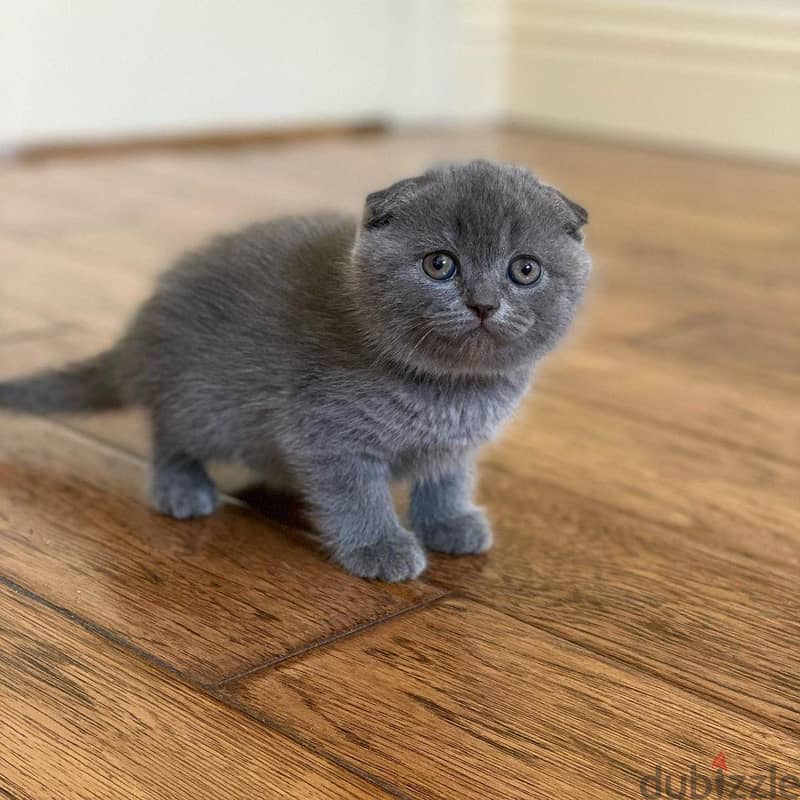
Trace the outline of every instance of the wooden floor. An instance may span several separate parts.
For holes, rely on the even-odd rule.
[[[800,775],[800,173],[515,133],[455,136],[371,137],[191,154],[151,154],[102,160],[69,160],[0,168],[0,374],[6,376],[87,354],[109,343],[163,266],[183,248],[246,220],[322,208],[359,209],[364,194],[435,160],[480,156],[526,163],[590,208],[589,242],[597,264],[593,290],[577,333],[549,361],[521,414],[483,459],[480,494],[498,534],[494,551],[475,558],[434,557],[425,579],[399,587],[357,580],[328,564],[304,534],[294,510],[250,490],[210,519],[181,524],[155,515],[141,501],[148,441],[145,422],[135,413],[44,421],[0,416],[0,797],[12,800],[255,798],[637,798],[670,775],[676,798],[681,775],[729,776],[723,796],[770,797],[767,781],[758,794],[734,794],[732,776]],[[220,477],[233,494],[248,478],[229,470]]]

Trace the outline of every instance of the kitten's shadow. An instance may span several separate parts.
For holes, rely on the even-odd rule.
[[[244,504],[247,508],[270,521],[301,531],[314,542],[319,542],[319,535],[310,517],[307,504],[299,494],[271,489],[263,483],[256,482],[228,491],[229,495]],[[402,521],[406,518],[408,510],[408,487],[402,484],[392,485],[392,494],[397,514]]]
[[[315,531],[309,517],[306,504],[300,496],[292,493],[273,490],[263,484],[255,483],[231,492],[231,496],[245,504],[248,508],[272,522],[301,530],[306,533],[314,536]]]

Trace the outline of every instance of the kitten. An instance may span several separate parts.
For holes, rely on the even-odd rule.
[[[35,413],[108,409],[131,405],[147,407],[153,422],[152,502],[159,511],[180,519],[211,514],[217,503],[216,490],[202,463],[213,458],[240,460],[265,474],[267,482],[297,489],[307,500],[313,521],[337,562],[356,575],[396,582],[418,576],[426,566],[425,548],[453,554],[479,553],[490,547],[492,536],[485,515],[472,502],[475,452],[513,411],[527,387],[534,366],[566,332],[586,285],[591,263],[579,232],[588,219],[585,210],[520,167],[476,161],[463,165],[441,166],[368,195],[362,222],[335,215],[297,217],[256,224],[183,257],[163,278],[112,349],[66,368],[0,384],[0,406]],[[396,517],[388,481],[405,478],[412,482],[408,529]]]

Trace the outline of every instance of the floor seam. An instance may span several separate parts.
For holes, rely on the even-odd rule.
[[[409,800],[408,796],[380,778],[369,773],[322,749],[310,744],[270,719],[254,713],[245,707],[233,702],[211,686],[194,680],[186,673],[142,649],[105,627],[92,622],[70,610],[53,602],[4,575],[0,575],[0,586],[56,613],[90,633],[133,656],[139,657],[150,666],[163,671],[183,685],[251,719],[266,728],[272,730],[313,754],[401,800]]]
[[[283,736],[313,754],[380,788],[399,800],[411,800],[410,796],[391,784],[351,763],[339,756],[335,755],[320,747],[313,742],[306,740],[294,731],[266,715],[254,711],[245,705],[234,700],[220,691],[204,688],[204,694],[230,709],[245,716],[258,724]]]
[[[225,677],[213,684],[205,684],[205,688],[210,691],[219,691],[240,680],[270,669],[285,662],[352,637],[376,627],[382,624],[412,613],[423,610],[443,600],[452,598],[455,594],[452,590],[436,585],[439,592],[433,596],[390,613],[314,641],[302,647],[278,657],[266,661]]]
[[[69,610],[59,606],[0,575],[1,583],[62,614],[86,629],[111,641],[185,681],[190,685],[216,697],[219,691],[237,680],[271,668],[283,662],[349,637],[410,612],[421,610],[442,600],[458,596],[458,592],[434,580],[429,583],[439,589],[442,593],[388,615],[312,643],[293,652],[232,675],[210,684],[194,683],[182,672],[129,642],[111,631],[80,617]],[[725,708],[794,737],[799,736],[796,730],[740,706],[722,704],[713,696],[673,680],[645,666],[633,665],[620,658],[595,649],[549,629],[524,620],[480,597],[464,592],[463,596],[505,615],[607,662],[627,670],[640,670],[651,677],[702,699],[717,707]],[[53,420],[55,424],[79,438],[84,439],[101,448],[124,456],[141,464],[145,459],[122,448],[92,436],[65,423]],[[685,535],[685,531],[658,520],[644,517],[624,509],[592,500],[613,511],[640,522],[657,525],[680,535]],[[764,564],[765,571],[787,578],[783,572]],[[488,464],[490,468],[506,471],[497,464]],[[568,488],[557,486],[561,491],[572,492]],[[571,492],[584,499],[590,499],[579,493]],[[741,563],[734,555],[734,562]]]
[[[73,611],[52,601],[4,575],[0,575],[0,585],[15,593],[56,613],[72,622],[88,632],[110,642],[119,647],[141,658],[152,666],[163,670],[174,676],[178,676],[190,683],[185,673],[110,629],[85,618]],[[191,684],[198,687],[202,684]]]

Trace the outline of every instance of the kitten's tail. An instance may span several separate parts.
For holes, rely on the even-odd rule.
[[[113,348],[94,356],[59,368],[47,370],[14,380],[0,382],[0,408],[36,414],[114,409],[126,405],[119,382],[115,375],[114,363],[117,351]]]

